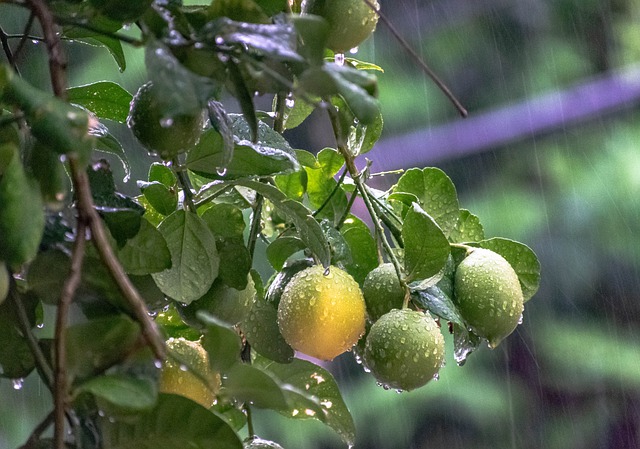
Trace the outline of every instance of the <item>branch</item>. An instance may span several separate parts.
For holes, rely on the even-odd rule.
[[[64,423],[66,408],[68,385],[66,361],[66,327],[68,319],[69,308],[81,281],[82,264],[84,259],[86,243],[86,217],[81,214],[78,218],[76,237],[72,253],[70,271],[63,285],[56,318],[55,342],[54,413],[54,448],[64,448],[65,427]]]
[[[379,17],[381,21],[385,24],[396,40],[400,43],[403,48],[418,64],[420,68],[426,75],[430,77],[437,86],[453,104],[462,117],[467,117],[468,112],[446,85],[439,78],[433,71],[402,36],[388,18],[377,9],[371,0],[363,0]]]

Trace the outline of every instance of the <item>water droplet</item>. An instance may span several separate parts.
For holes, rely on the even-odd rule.
[[[295,101],[292,93],[289,93],[286,98],[285,100],[285,104],[287,108],[291,109],[294,108],[295,104]]]
[[[14,389],[17,390],[21,390],[23,386],[24,380],[23,378],[15,378],[17,379],[12,379],[12,384]]]
[[[216,173],[220,176],[225,176],[227,172],[227,168],[225,167],[217,167],[216,169]]]
[[[357,54],[359,49],[356,45],[356,47],[350,49],[349,53],[352,54]]]
[[[334,61],[336,65],[341,66],[343,66],[345,62],[345,58],[344,53],[335,53],[334,57]]]
[[[44,327],[44,323],[39,323],[35,326],[39,329],[43,329]]]
[[[161,127],[166,128],[167,128],[171,127],[174,123],[174,122],[173,118],[169,117],[168,117],[160,119],[160,123]]]

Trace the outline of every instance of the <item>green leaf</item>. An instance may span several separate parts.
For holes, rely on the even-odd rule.
[[[281,270],[273,279],[270,284],[265,295],[265,299],[276,308],[278,307],[281,296],[286,286],[294,275],[303,270],[313,265],[313,261],[310,259],[301,259],[285,264]]]
[[[252,349],[268,359],[281,363],[288,363],[294,358],[294,351],[286,342],[280,332],[277,320],[277,310],[272,303],[268,302],[262,298],[258,297],[247,319],[241,323],[241,328]]]
[[[283,114],[283,125],[285,130],[293,129],[302,124],[313,112],[316,107],[316,103],[320,102],[320,99],[316,97],[311,98],[300,98],[293,100],[293,104],[291,107],[291,102],[287,101],[289,104],[285,104],[285,108]]]
[[[157,181],[149,182],[138,181],[138,186],[150,205],[159,213],[166,216],[169,215],[175,211],[178,205],[178,192],[176,189],[167,187],[163,184]]]
[[[202,218],[216,237],[228,239],[242,239],[245,231],[246,225],[243,214],[241,209],[234,205],[223,203],[218,203],[213,205],[202,214]]]
[[[292,16],[291,20],[299,37],[300,44],[298,48],[298,53],[308,60],[312,66],[321,66],[324,61],[324,52],[326,47],[326,43],[329,36],[330,28],[329,24],[326,20],[319,16],[304,14],[297,14]]]
[[[331,220],[337,225],[337,221],[342,217],[347,207],[348,203],[345,192],[333,177],[340,169],[344,165],[344,160],[338,152],[332,149],[328,148],[321,151],[318,155],[318,165],[321,167],[316,169],[304,167],[307,174],[307,193],[311,206],[317,209],[323,208],[315,213],[319,218],[327,218]]]
[[[221,163],[218,167],[218,169],[226,169],[233,158],[234,150],[234,139],[231,119],[224,109],[222,104],[216,101],[210,100],[207,104],[208,115],[212,126],[220,135],[223,143],[222,148]]]
[[[462,326],[455,324],[453,325],[454,347],[454,358],[459,366],[464,365],[467,359],[467,357],[479,347],[483,340],[473,332],[468,331],[466,326]]]
[[[344,239],[349,246],[351,254],[351,261],[344,263],[346,269],[361,286],[369,272],[378,266],[377,247],[374,239],[367,225],[357,217],[353,215],[349,215],[340,230]]]
[[[114,155],[119,159],[123,167],[125,173],[124,180],[126,181],[130,178],[131,167],[126,153],[119,141],[110,133],[107,133],[103,135],[96,136],[96,150],[106,153]]]
[[[51,249],[51,250],[40,252],[30,265],[27,274],[27,283],[29,291],[31,291],[42,301],[46,304],[57,305],[59,302],[64,282],[69,274],[71,265],[69,256],[61,250],[57,249]]]
[[[437,168],[430,167],[421,170],[415,168],[408,170],[403,174],[394,188],[394,192],[403,192],[410,193],[416,196],[420,205],[436,222],[447,236],[451,234],[457,223],[460,214],[457,195],[455,187],[450,178],[441,170]]]
[[[300,239],[294,236],[281,236],[275,240],[267,247],[266,254],[269,262],[276,271],[279,271],[283,268],[284,264],[288,258],[297,252],[302,250],[307,246]]]
[[[152,275],[159,288],[168,296],[183,303],[188,304],[204,295],[209,289],[218,275],[220,261],[217,252],[214,237],[204,221],[195,214],[180,209],[167,217],[160,225],[158,229],[164,237],[168,245],[171,256],[172,265],[169,269]]]
[[[124,246],[117,251],[119,259],[127,273],[137,275],[143,275],[160,272],[171,267],[172,261],[171,255],[166,241],[161,233],[151,224],[146,219],[142,219],[140,228],[137,234],[132,238],[127,240]]]
[[[297,162],[291,153],[280,148],[266,146],[260,143],[255,144],[247,140],[236,140],[232,161],[225,166],[225,153],[224,144],[221,134],[213,128],[204,132],[196,146],[188,153],[186,163],[187,168],[201,175],[214,179],[230,179],[248,176],[266,176],[294,171],[298,168]]]
[[[165,187],[170,188],[174,187],[177,183],[177,178],[174,172],[170,168],[165,165],[161,163],[156,162],[151,164],[148,174],[148,182],[158,182],[164,185]]]
[[[97,18],[92,18],[92,26],[105,32],[102,33],[77,26],[70,25],[63,28],[63,35],[68,38],[93,46],[104,46],[108,50],[118,66],[120,72],[124,72],[126,68],[126,61],[124,52],[121,43],[118,39],[109,36],[109,34],[117,31],[121,26],[105,19]]]
[[[108,417],[98,418],[99,426],[103,440],[103,449],[183,449],[187,448],[198,449],[242,449],[242,444],[237,434],[224,420],[195,402],[179,395],[160,394],[156,406],[149,412],[140,414],[137,419],[132,422],[120,420],[112,422]]]
[[[67,341],[66,346],[68,371],[71,378],[87,378],[110,367],[124,358],[133,348],[140,336],[140,328],[136,322],[124,315],[114,315],[91,320],[85,323],[74,325],[67,328]]]
[[[440,272],[446,264],[450,251],[450,245],[443,232],[432,218],[414,202],[413,208],[409,210],[405,218],[402,230],[402,237],[405,245],[404,258],[404,265],[407,276],[407,282],[431,278]]]
[[[12,145],[8,145],[1,148],[0,160],[9,161],[0,178],[0,254],[9,266],[17,270],[19,266],[31,260],[36,256],[43,233],[45,224],[42,199],[39,188],[36,182],[28,176],[23,167],[18,150]]]
[[[23,336],[22,331],[18,325],[19,321],[17,313],[14,303],[9,299],[0,304],[0,367],[2,368],[0,377],[16,379],[21,379],[27,376],[35,367],[35,359],[26,340]],[[38,301],[31,296],[24,296],[20,295],[17,300],[21,301],[29,316],[30,325],[35,326],[35,311]]]
[[[493,238],[469,244],[472,246],[476,246],[491,250],[499,254],[506,259],[513,268],[518,276],[522,289],[525,302],[529,300],[538,290],[540,282],[540,263],[534,251],[525,244],[505,238]]]
[[[465,326],[464,320],[458,311],[451,298],[446,295],[439,287],[434,285],[429,287],[425,290],[413,291],[411,296],[413,301],[422,308],[446,320],[461,326]]]
[[[204,311],[197,312],[198,319],[206,325],[206,331],[201,343],[209,355],[209,362],[212,369],[217,372],[225,373],[236,364],[240,362],[240,355],[242,347],[242,343],[238,334],[231,325],[218,319],[212,315]]]
[[[460,209],[460,215],[455,227],[451,232],[449,236],[452,242],[458,243],[465,242],[472,242],[479,241],[484,239],[484,229],[478,217],[465,209]]]
[[[116,83],[108,81],[101,81],[95,83],[74,87],[67,89],[68,101],[74,104],[81,106],[94,113],[98,118],[112,120],[121,123],[125,123],[129,112],[129,105],[132,99],[132,95]]]
[[[223,386],[229,395],[241,401],[247,402],[259,408],[263,408],[277,410],[286,410],[288,406],[285,394],[277,381],[272,375],[253,365],[241,364],[234,364],[230,370],[226,372],[226,379],[223,379]]]
[[[79,385],[73,392],[76,396],[82,393],[90,393],[95,397],[99,407],[107,412],[134,413],[152,409],[157,400],[157,389],[155,383],[148,379],[140,379],[120,374],[109,374],[96,377],[94,377]]]
[[[290,199],[276,188],[260,182],[249,180],[237,180],[236,184],[247,187],[262,195],[271,201],[278,212],[288,217],[294,224],[301,239],[310,250],[316,255],[323,266],[328,267],[331,259],[331,253],[328,243],[320,226],[305,206],[298,202]]]
[[[306,409],[297,408],[295,403],[288,410],[281,412],[290,418],[299,419],[319,419],[327,424],[331,428],[337,432],[346,444],[353,445],[355,441],[355,425],[352,417],[343,399],[337,384],[330,372],[308,361],[298,359],[294,359],[290,364],[280,364],[268,361],[261,362],[265,369],[272,373],[284,384],[291,385],[299,390],[317,398],[323,411],[323,415],[306,413]]]
[[[250,254],[242,239],[223,239],[217,241],[217,248],[219,255],[220,261],[233,261],[233,263],[224,263],[220,265],[219,274],[219,279],[232,288],[239,290],[245,289],[247,282],[247,275],[251,269],[252,259]]]
[[[306,190],[308,180],[306,171],[301,170],[292,173],[277,175],[274,177],[275,185],[286,195],[290,198],[297,201],[301,201]]]

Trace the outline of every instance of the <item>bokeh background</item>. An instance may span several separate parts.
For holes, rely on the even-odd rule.
[[[382,0],[382,11],[468,108],[470,117],[463,120],[381,23],[374,37],[361,46],[355,57],[380,64],[380,100],[385,120],[384,137],[368,157],[374,161],[372,172],[384,172],[410,167],[438,166],[447,172],[457,186],[461,204],[480,217],[488,236],[502,236],[525,242],[537,252],[542,265],[542,287],[526,307],[523,324],[494,351],[481,347],[462,368],[454,363],[449,337],[449,356],[439,380],[415,392],[400,394],[380,388],[347,353],[328,366],[337,378],[358,426],[357,449],[441,448],[446,449],[633,449],[640,447],[640,67],[640,0]],[[0,448],[12,448],[24,442],[49,400],[47,391],[33,379],[25,379],[37,392],[31,395],[0,379]],[[117,79],[131,92],[145,80],[141,53],[128,48],[129,67],[123,75],[104,51],[71,43],[73,85],[109,78]],[[321,449],[345,447],[331,431],[315,422],[291,422],[272,412],[255,413],[259,435],[280,441],[285,448]],[[333,142],[323,115],[315,113],[306,125],[289,136],[300,147],[316,151]],[[27,54],[41,69],[24,70],[36,82],[46,84],[46,59],[41,45],[32,44]],[[391,174],[374,179],[378,188],[389,188],[398,177]],[[117,131],[124,145],[133,145],[126,130]],[[146,175],[134,162],[133,179]],[[4,15],[0,20],[11,33],[11,23]],[[135,193],[135,182],[125,184]],[[10,10],[17,20],[21,12]]]

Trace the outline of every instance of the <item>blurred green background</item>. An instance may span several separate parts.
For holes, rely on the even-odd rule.
[[[381,23],[375,37],[362,46],[355,57],[381,65],[386,72],[379,74],[380,97],[385,123],[383,139],[369,157],[374,160],[373,172],[412,166],[440,166],[454,179],[462,204],[481,218],[487,235],[512,238],[530,244],[542,262],[542,283],[539,293],[526,305],[523,325],[494,351],[482,346],[461,368],[453,361],[450,338],[448,360],[439,380],[417,391],[400,394],[380,388],[347,353],[328,366],[336,376],[358,425],[357,448],[535,449],[628,449],[640,447],[640,68],[640,0],[383,0],[381,9],[469,109],[469,118],[463,120]],[[0,447],[14,448],[25,440],[49,400],[45,387],[32,397],[0,380]],[[281,442],[286,449],[343,448],[338,438],[317,422],[290,422],[272,412],[259,412],[256,417],[258,434]],[[141,54],[129,50],[129,69],[122,76],[104,51],[72,44],[72,85],[108,78],[119,80],[132,92],[145,78]],[[331,143],[326,121],[317,113],[308,124],[290,135],[296,146],[317,150]],[[39,56],[41,70],[24,71],[42,77],[33,81],[46,83],[46,60],[39,45],[30,46],[28,56]],[[387,175],[375,179],[376,187],[388,188],[397,177]],[[119,135],[125,145],[134,145],[125,129]],[[131,179],[144,175],[144,169],[135,169]],[[134,181],[126,185],[135,192]]]

